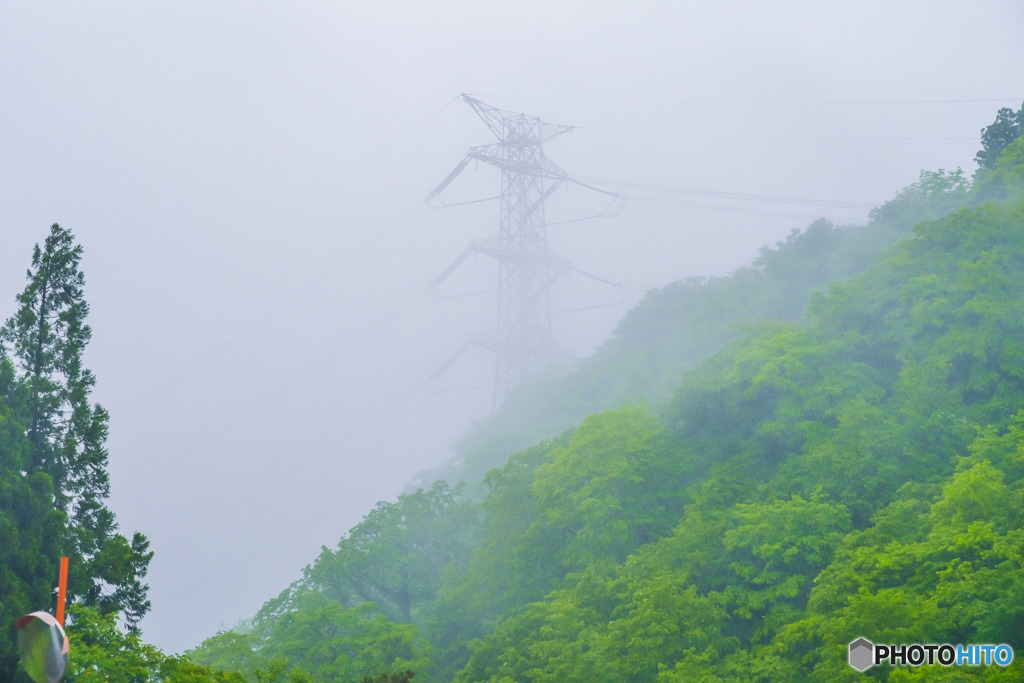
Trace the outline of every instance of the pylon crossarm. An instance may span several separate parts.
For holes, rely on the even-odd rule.
[[[499,144],[493,144],[485,146],[474,147],[469,150],[468,157],[479,160],[508,172],[534,177],[539,177],[562,181],[566,181],[570,179],[567,173],[555,164],[544,157],[530,160],[525,160],[507,154],[507,148]]]
[[[470,162],[470,157],[466,156],[455,168],[429,195],[430,198],[434,198],[444,190],[465,168]]]
[[[502,258],[502,252],[495,239],[486,239],[484,240],[475,240],[470,243],[469,250],[479,253],[498,259]]]
[[[503,250],[493,239],[473,241],[465,252],[442,274],[446,277],[449,272],[462,262],[469,251],[476,252],[494,258],[511,265],[525,265],[535,267],[544,267],[562,271],[576,270],[570,263],[550,250],[540,253]]]
[[[432,382],[439,377],[465,353],[472,344],[468,341],[453,354],[433,373],[429,376],[428,381]]]
[[[566,132],[570,132],[575,127],[567,125],[546,123],[538,117],[502,110],[486,104],[464,93],[463,98],[474,110],[498,139],[504,141],[510,141],[515,138],[516,144],[527,144],[538,145]]]
[[[486,104],[464,93],[462,97],[474,110],[497,138],[502,139],[505,133],[505,119],[504,112],[496,108]]]

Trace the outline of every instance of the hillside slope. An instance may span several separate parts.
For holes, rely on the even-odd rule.
[[[524,399],[468,438],[455,472],[483,478],[479,499],[441,481],[378,506],[243,628],[219,633],[190,654],[196,661],[249,673],[262,666],[330,682],[412,668],[418,680],[499,681],[608,680],[852,680],[864,676],[846,665],[846,644],[861,636],[884,643],[1008,643],[1019,650],[1024,612],[1024,238],[1024,140],[1017,139],[968,182],[961,173],[929,173],[872,214],[872,224],[859,230],[815,223],[728,278],[680,283],[651,294],[623,322],[612,341],[568,376],[551,382],[537,409]],[[936,669],[874,669],[868,675],[887,680],[1018,680],[1017,667]],[[553,436],[506,454],[531,435]]]
[[[718,278],[693,277],[648,292],[624,317],[608,339],[594,354],[577,362],[569,372],[541,378],[512,392],[495,414],[478,422],[456,445],[456,458],[445,468],[423,474],[415,480],[421,486],[441,477],[450,481],[478,482],[490,468],[502,464],[511,453],[577,424],[587,415],[634,401],[661,403],[670,398],[682,375],[752,325],[764,320],[799,321],[812,292],[864,270],[880,252],[911,232],[916,222],[937,218],[978,200],[961,172],[939,172],[923,172],[917,182],[903,189],[890,201],[872,211],[867,226],[837,226],[822,218],[772,247],[764,247],[754,263]]]

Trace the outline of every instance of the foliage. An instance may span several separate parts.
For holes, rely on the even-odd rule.
[[[381,674],[376,677],[367,676],[362,679],[362,683],[410,683],[416,674],[411,670],[404,671],[391,674]]]
[[[993,168],[980,168],[975,175],[975,181],[972,192],[976,201],[1019,201],[1024,199],[1024,137],[1020,137],[1015,141],[1009,144],[996,160]]]
[[[52,603],[52,579],[57,573],[60,540],[65,531],[65,516],[54,508],[52,479],[44,472],[27,473],[28,460],[31,449],[23,424],[18,421],[11,403],[18,399],[11,394],[19,389],[11,362],[0,358],[0,623],[8,625],[21,616]],[[0,628],[0,679],[14,680],[17,661],[14,628]]]
[[[467,553],[475,539],[476,509],[467,502],[458,500],[460,491],[443,482],[436,482],[430,489],[402,495],[395,503],[381,502],[338,543],[337,550],[324,550],[314,563],[305,570],[305,584],[349,608],[371,601],[394,622],[410,623],[423,604],[434,596],[440,585],[440,576],[444,568]]]
[[[512,392],[493,416],[478,422],[456,445],[457,458],[443,469],[423,475],[452,481],[481,482],[489,469],[502,464],[515,452],[578,425],[587,415],[613,409],[630,402],[659,404],[671,398],[682,377],[730,341],[742,337],[744,329],[767,320],[799,321],[812,292],[864,270],[882,250],[910,233],[917,222],[945,215],[971,202],[963,172],[923,174],[919,182],[901,191],[888,210],[873,212],[870,224],[855,229],[819,219],[802,230],[794,229],[784,241],[762,249],[755,262],[724,277],[691,277],[651,291],[625,315],[606,343],[590,357],[579,360],[568,373],[535,379]]]
[[[752,680],[841,679],[855,672],[845,664],[845,643],[864,634],[889,642],[1016,642],[1017,601],[1019,568],[1015,547],[1024,521],[1011,513],[1021,506],[1001,467],[1023,476],[1019,444],[993,455],[993,442],[1008,433],[1020,438],[1020,417],[1008,423],[1024,391],[1019,281],[1024,277],[1024,206],[984,205],[917,228],[915,239],[895,247],[865,275],[812,298],[809,321],[800,325],[763,325],[686,378],[665,416],[672,428],[676,468],[689,474],[681,499],[690,501],[672,534],[636,548],[618,566],[589,555],[584,575],[569,574],[544,597],[511,612],[471,646],[467,664],[456,680]],[[534,467],[532,494],[565,490],[573,504],[553,516],[563,525],[585,514],[592,499],[585,467],[575,461],[548,484],[541,483],[554,464]],[[944,179],[938,192],[967,196],[960,173]],[[598,469],[621,486],[630,478],[611,461]],[[630,451],[609,434],[596,441],[624,455]],[[985,440],[970,443],[980,424],[988,425]],[[532,555],[549,567],[552,547]],[[877,545],[854,552],[857,540],[871,538]],[[619,508],[604,501],[600,514],[615,514]],[[533,506],[537,521],[545,519],[544,505]],[[941,178],[925,177],[924,194]],[[570,461],[556,448],[547,459]],[[876,566],[885,582],[869,582]],[[603,526],[614,534],[614,517]],[[656,604],[665,612],[644,613]]]
[[[225,669],[240,670],[262,682],[281,679],[300,680],[307,676],[316,681],[349,681],[375,675],[383,668],[395,671],[430,670],[429,647],[418,634],[415,624],[395,624],[376,611],[374,603],[365,603],[353,608],[347,608],[315,591],[303,590],[293,596],[288,607],[263,623],[257,633],[222,632],[187,654],[192,661]]]
[[[27,476],[44,473],[51,479],[55,508],[68,517],[68,528],[61,540],[61,551],[70,556],[75,568],[68,586],[69,599],[100,607],[104,612],[121,612],[132,629],[149,609],[144,580],[152,554],[146,537],[136,532],[130,541],[118,533],[114,515],[103,504],[109,493],[106,441],[109,415],[101,406],[89,402],[96,377],[82,365],[82,355],[92,333],[85,320],[90,309],[84,297],[84,275],[78,267],[83,253],[70,231],[54,223],[43,246],[35,245],[26,288],[17,298],[20,307],[2,329],[3,340],[10,344],[19,375],[18,408],[23,417],[29,446],[23,469]]]
[[[871,219],[878,221],[900,221],[898,222],[929,220],[946,215],[965,205],[969,195],[970,185],[962,170],[958,168],[954,171],[922,171],[917,182],[903,189],[893,198],[870,212]]]
[[[982,149],[977,153],[975,160],[981,169],[989,169],[994,167],[1000,155],[1006,147],[1024,134],[1024,106],[1015,113],[1011,108],[1001,108],[997,113],[995,121],[981,131]]]
[[[898,245],[865,274],[814,298],[806,323],[760,326],[686,379],[665,415],[672,427],[676,469],[688,473],[680,499],[689,502],[670,534],[627,551],[628,557],[590,554],[559,582],[555,577],[546,596],[511,612],[474,643],[459,680],[842,680],[854,672],[845,663],[845,644],[864,634],[884,642],[1006,642],[1018,648],[1024,519],[1016,512],[1024,501],[1024,416],[1013,417],[1024,393],[1020,283],[1024,277],[1024,205],[986,205],[919,226],[914,239]],[[598,467],[602,477],[589,479],[585,461],[567,459],[565,446],[532,470],[534,499],[565,491],[566,508],[535,505],[536,523],[552,518],[570,532],[561,544],[534,551],[540,567],[575,542],[590,501],[601,501],[602,527],[614,536],[621,501],[608,502],[591,484],[606,477],[621,486],[631,479],[614,458]],[[632,448],[613,434],[602,434],[595,442],[627,458]],[[571,464],[547,480],[559,460]]]
[[[81,361],[92,331],[85,322],[89,308],[84,296],[84,276],[79,267],[83,251],[71,232],[54,224],[42,246],[35,245],[24,291],[17,296],[18,310],[0,329],[0,620],[8,624],[21,615],[38,609],[52,611],[59,556],[70,555],[72,566],[68,588],[69,602],[98,607],[105,615],[119,613],[132,631],[149,608],[144,580],[152,554],[146,537],[136,532],[130,540],[117,532],[116,518],[104,505],[109,492],[106,441],[109,420],[105,409],[89,400],[96,379]],[[16,664],[13,629],[0,629],[0,678],[14,679]]]
[[[647,294],[602,349],[562,377],[548,377],[512,395],[498,416],[474,428],[448,475],[471,481],[470,495],[442,479],[378,505],[247,623],[218,634],[184,656],[168,656],[142,641],[135,625],[148,608],[143,581],[152,554],[143,535],[122,536],[105,504],[107,413],[89,400],[96,378],[80,362],[89,331],[78,244],[57,225],[36,251],[17,313],[4,325],[0,357],[0,618],[49,605],[58,556],[70,552],[77,567],[68,631],[74,645],[68,681],[363,681],[746,680],[854,680],[845,658],[846,643],[861,636],[888,642],[1003,642],[1024,648],[1024,409],[1024,153],[1020,113],[1005,109],[983,135],[979,170],[970,182],[960,170],[928,172],[872,213],[870,225],[855,230],[820,220],[761,253],[751,265],[723,278],[690,279]],[[0,632],[0,672],[18,681],[11,634]],[[932,672],[939,679],[1009,679],[1001,669]],[[892,681],[913,680],[926,672],[894,669],[867,674]]]
[[[463,459],[452,472],[481,482],[467,500],[440,483],[380,505],[255,618],[252,631],[221,633],[191,655],[224,666],[243,660],[253,672],[328,678],[350,661],[330,658],[347,647],[381,648],[368,678],[409,665],[421,680],[492,681],[695,681],[860,680],[846,661],[846,644],[862,635],[878,642],[1005,642],[1020,650],[1024,610],[1024,409],[1024,141],[1011,141],[970,182],[961,171],[927,173],[872,213],[870,225],[857,231],[819,221],[763,252],[753,264],[725,278],[688,280],[649,294],[626,318],[607,345],[564,378],[544,380],[546,397],[525,389],[461,444]],[[880,680],[1011,680],[1015,669],[874,669],[865,675]]]
[[[444,568],[465,563],[476,537],[479,515],[476,506],[460,498],[460,490],[438,481],[430,489],[402,495],[396,502],[381,502],[339,541],[336,551],[324,548],[317,560],[305,569],[303,578],[265,604],[253,620],[251,629],[221,632],[189,653],[192,660],[274,680],[277,676],[309,674],[317,681],[346,681],[380,674],[380,670],[428,672],[433,668],[428,645],[415,622],[440,588]]]
[[[193,662],[184,657],[166,655],[152,645],[145,644],[137,633],[121,631],[114,615],[105,615],[94,608],[74,605],[69,608],[67,631],[71,644],[68,671],[64,679],[68,683],[140,683],[144,681],[165,681],[172,683],[245,683],[246,679],[239,673],[220,671]]]
[[[469,655],[468,644],[489,632],[500,617],[510,610],[522,607],[545,593],[558,570],[550,560],[542,566],[522,543],[523,536],[537,516],[537,504],[530,487],[534,472],[553,450],[569,443],[573,432],[567,432],[558,438],[542,442],[511,457],[506,465],[488,472],[485,482],[490,494],[480,503],[484,517],[481,537],[465,565],[451,564],[441,576],[442,584],[435,598],[424,608],[423,630],[435,648],[433,659],[438,668],[438,680],[450,680]]]

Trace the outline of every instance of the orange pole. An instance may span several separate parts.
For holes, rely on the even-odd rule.
[[[57,622],[63,627],[64,617],[66,593],[68,568],[69,557],[61,557],[60,568],[58,598],[56,617]]]

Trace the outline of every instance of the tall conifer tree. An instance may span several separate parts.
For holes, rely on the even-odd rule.
[[[92,334],[85,320],[90,309],[84,297],[84,276],[79,266],[83,252],[70,231],[54,223],[43,247],[35,245],[26,288],[17,298],[20,307],[3,328],[3,339],[8,342],[26,389],[25,422],[31,449],[26,473],[43,472],[52,477],[55,507],[68,516],[69,533],[63,545],[79,566],[68,586],[71,596],[108,612],[121,611],[133,629],[148,610],[147,587],[143,582],[151,555],[146,537],[136,532],[131,542],[117,532],[116,518],[104,505],[109,493],[106,441],[109,415],[100,405],[89,403],[95,380],[93,373],[82,366],[82,354]]]

